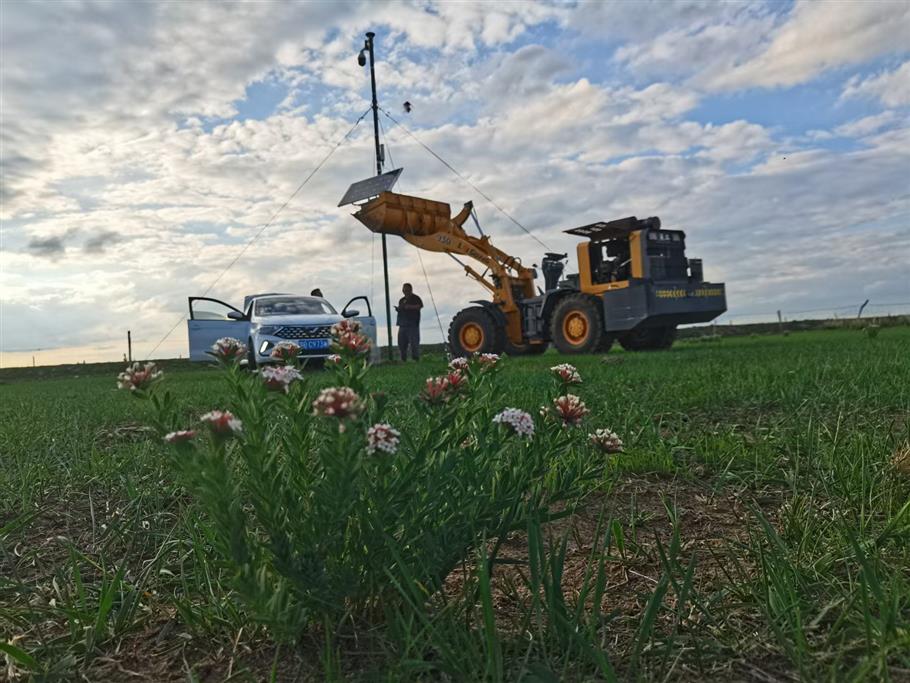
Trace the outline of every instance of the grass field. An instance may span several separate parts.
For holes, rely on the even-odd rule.
[[[228,680],[421,679],[558,681],[608,678],[654,680],[910,680],[910,461],[894,462],[910,442],[910,328],[888,328],[873,339],[859,331],[832,331],[680,343],[669,352],[576,357],[591,414],[621,435],[627,447],[587,498],[583,511],[546,527],[541,536],[516,533],[503,540],[503,556],[514,562],[495,566],[485,591],[457,617],[407,625],[378,618],[369,624],[346,624],[330,635],[318,628],[294,645],[278,646],[246,617],[225,587],[195,506],[171,473],[164,447],[148,430],[149,406],[115,390],[114,374],[81,367],[78,376],[29,381],[24,374],[0,374],[0,642],[10,667],[0,675],[95,680]],[[416,364],[376,367],[369,377],[405,423],[425,377],[441,372],[446,362],[439,355]],[[501,403],[536,412],[549,379],[546,368],[565,359],[549,353],[542,357],[510,359],[503,372],[508,390]],[[188,417],[222,405],[226,388],[218,371],[196,368],[169,371],[167,380]],[[452,595],[468,579],[470,565],[447,579]],[[307,383],[325,382],[325,373],[307,373]]]

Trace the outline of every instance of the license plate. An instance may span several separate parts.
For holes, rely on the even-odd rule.
[[[327,349],[329,346],[329,340],[325,339],[320,339],[314,340],[307,339],[303,340],[299,340],[299,347],[306,350],[316,350]]]

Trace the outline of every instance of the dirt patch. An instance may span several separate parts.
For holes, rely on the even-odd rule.
[[[577,604],[581,587],[601,554],[608,527],[613,539],[603,564],[607,582],[601,605],[603,614],[614,614],[603,629],[602,647],[609,651],[613,663],[622,663],[633,647],[636,630],[648,601],[665,570],[659,546],[668,554],[673,546],[674,526],[678,531],[677,557],[682,567],[693,557],[697,558],[693,586],[699,598],[717,600],[729,585],[731,572],[751,570],[741,556],[735,569],[730,552],[756,528],[751,510],[755,506],[772,520],[783,499],[779,493],[741,489],[714,490],[707,482],[648,476],[622,478],[609,490],[592,496],[582,511],[544,526],[544,539],[555,546],[567,538],[562,587],[567,604]],[[149,613],[135,631],[101,647],[80,670],[85,681],[183,681],[191,670],[199,680],[264,680],[275,666],[278,680],[320,680],[325,644],[316,632],[297,646],[277,650],[260,629],[248,628],[232,636],[204,637],[190,634],[164,596],[148,600]],[[23,546],[0,561],[18,580],[31,585],[30,600],[52,599],[51,579],[70,561],[66,543],[59,540],[62,535],[88,554],[97,549],[105,535],[101,526],[120,516],[118,507],[84,495],[40,511],[29,525],[30,552],[24,557]],[[493,577],[493,602],[498,626],[506,637],[518,637],[530,598],[527,581],[528,534],[515,532],[502,542],[499,557],[517,564],[495,566]],[[676,668],[673,678],[718,678],[758,681],[769,666],[753,653],[735,657],[717,657],[717,671],[692,670],[684,659]],[[339,635],[341,674],[381,668],[381,648],[371,646],[367,628],[349,640]],[[445,590],[450,597],[461,596],[473,568],[455,571],[447,580]],[[657,631],[674,629],[674,594],[669,591],[655,627]],[[731,618],[724,609],[724,628],[737,633],[750,633],[748,614]],[[692,633],[704,633],[704,617],[693,603],[685,606],[684,620],[691,620]],[[44,636],[62,632],[62,624],[46,622]],[[778,667],[771,667],[769,675],[780,675]]]

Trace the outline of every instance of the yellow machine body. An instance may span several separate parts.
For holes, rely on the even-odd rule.
[[[417,197],[383,191],[379,196],[362,205],[354,216],[370,230],[381,234],[396,235],[419,248],[431,251],[468,256],[485,265],[485,272],[481,273],[469,266],[462,264],[466,274],[475,279],[492,293],[494,303],[506,317],[506,335],[513,344],[521,344],[524,339],[517,300],[534,296],[534,271],[521,265],[520,261],[493,246],[487,236],[476,237],[465,232],[462,226],[470,216],[473,206],[471,202],[466,203],[458,215],[452,216],[450,204]]]

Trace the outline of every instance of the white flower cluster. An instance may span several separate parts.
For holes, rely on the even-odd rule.
[[[162,373],[152,361],[142,366],[137,362],[135,362],[118,375],[118,381],[117,386],[121,389],[127,389],[134,392],[148,388],[151,384],[161,378]]]
[[[469,360],[464,357],[456,357],[451,359],[448,365],[449,369],[460,372],[466,372],[469,367]]]
[[[390,454],[396,453],[400,442],[400,432],[391,427],[389,423],[376,423],[367,430],[367,453],[374,454],[377,450]]]
[[[582,380],[575,366],[567,363],[563,363],[552,367],[549,369],[565,384],[578,384],[582,382]]]
[[[623,449],[623,443],[618,435],[610,430],[605,428],[601,428],[588,435],[590,443],[606,453],[620,453]]]
[[[477,359],[481,366],[486,366],[491,367],[496,365],[500,359],[500,357],[498,354],[490,353],[483,353],[478,356]]]
[[[533,419],[529,413],[515,408],[506,408],[493,418],[493,422],[510,426],[518,435],[528,438],[532,437],[535,429]]]
[[[224,337],[218,339],[211,348],[211,354],[220,359],[226,361],[239,359],[246,355],[247,351],[247,346],[238,339],[230,337]]]
[[[274,391],[282,391],[286,394],[289,390],[289,386],[292,382],[303,379],[301,373],[295,368],[291,366],[267,366],[262,368],[260,374],[267,388]]]

